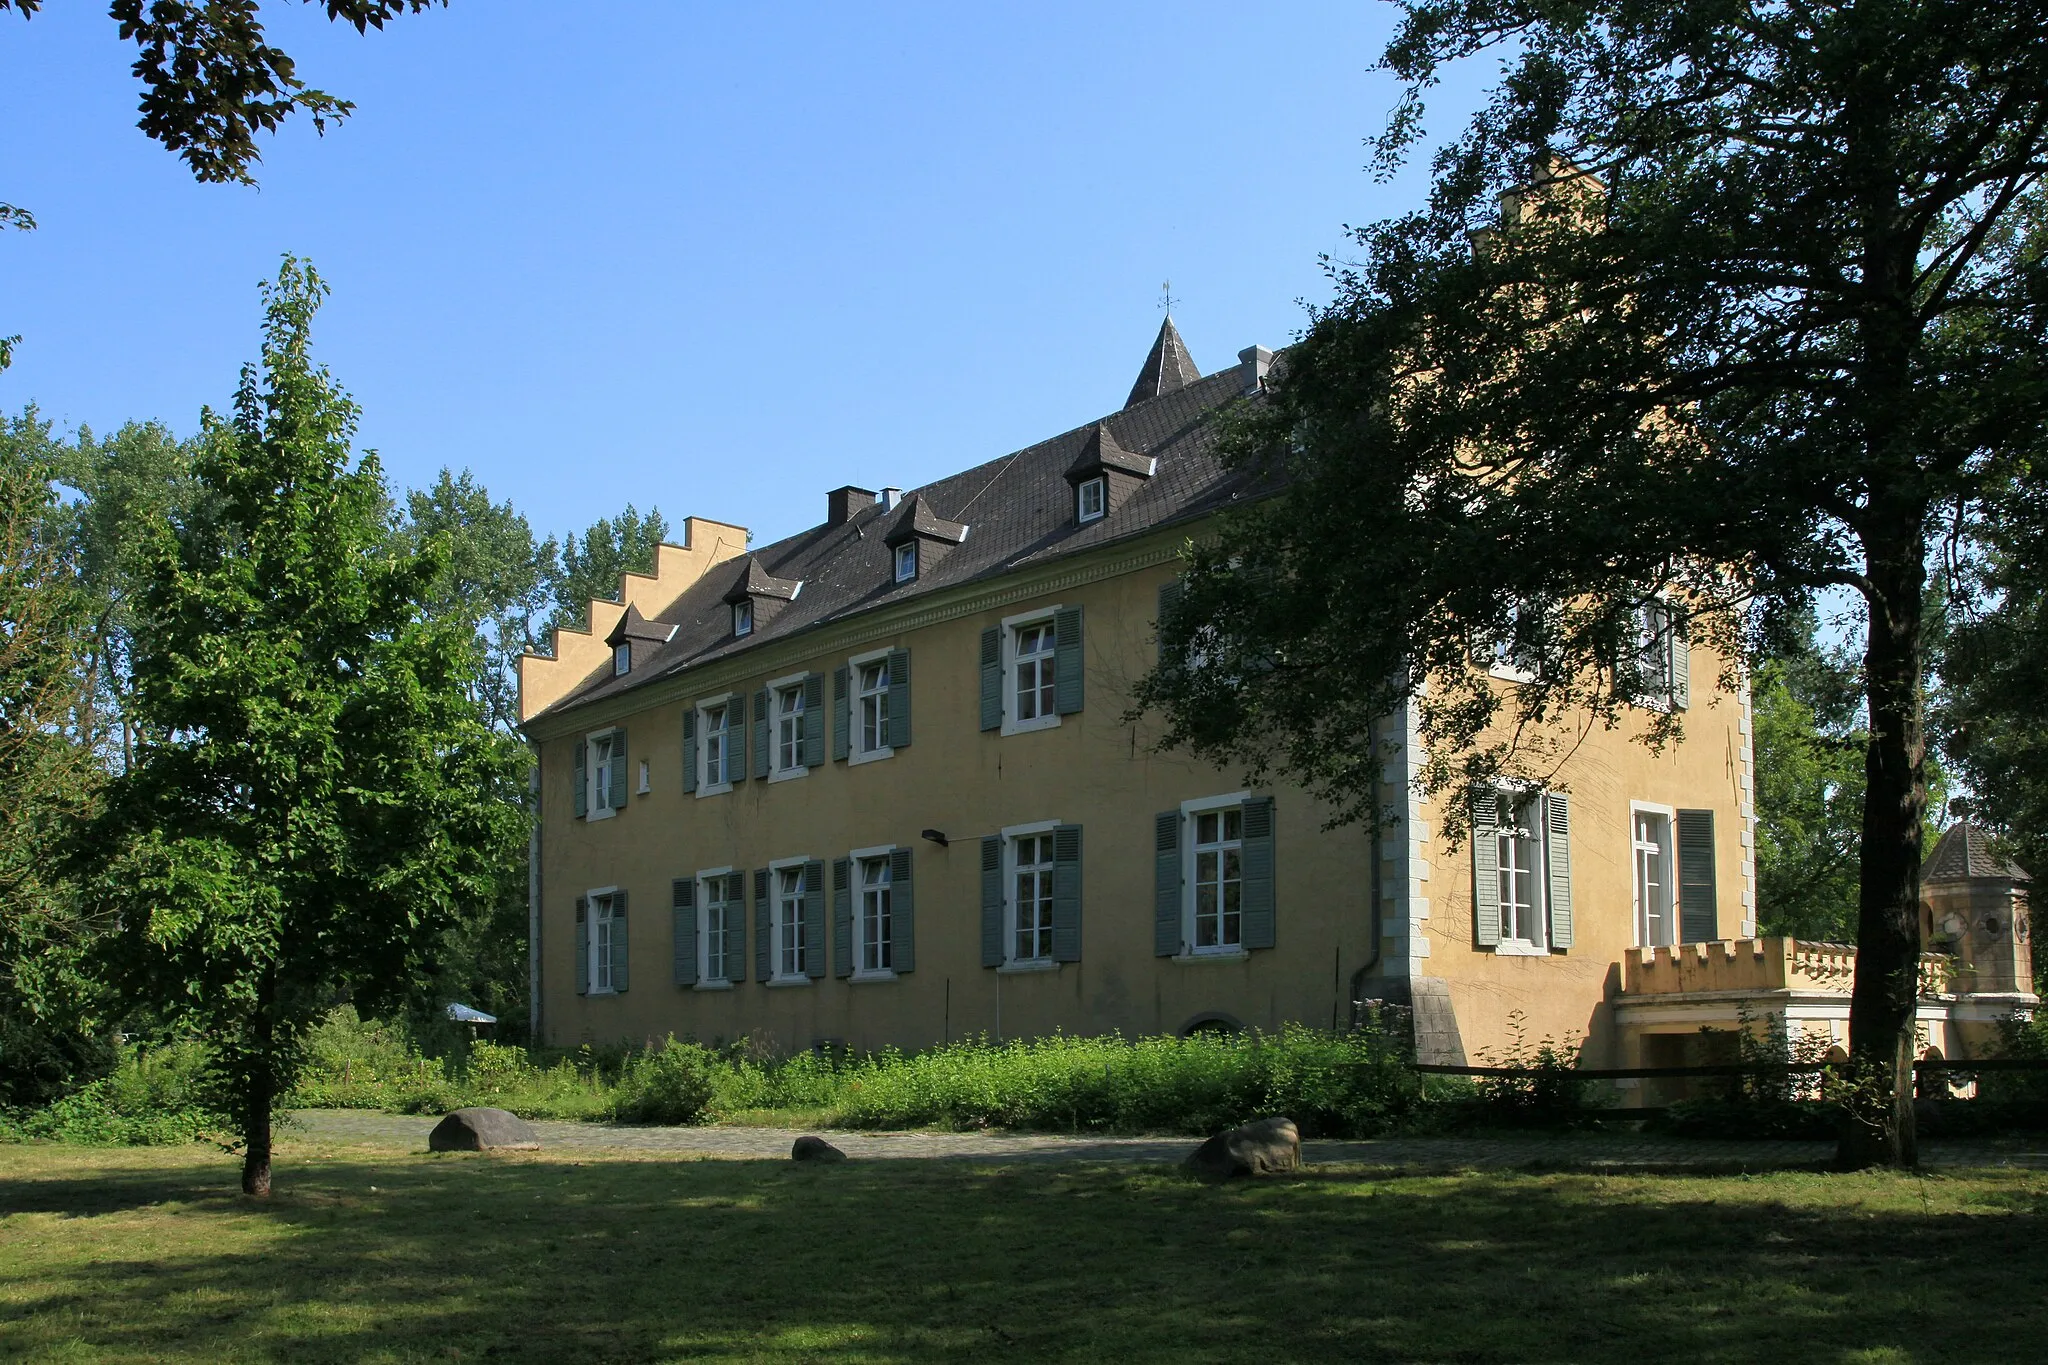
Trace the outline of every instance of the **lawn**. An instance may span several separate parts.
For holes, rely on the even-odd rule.
[[[699,1358],[739,1361],[1051,1360],[1145,1362],[1336,1360],[1921,1362],[2046,1360],[2048,1175],[1669,1177],[1507,1174],[1415,1176],[1327,1166],[1290,1181],[1209,1189],[1161,1168],[882,1161],[822,1167],[763,1162],[444,1156],[294,1143],[281,1149],[277,1198],[259,1206],[235,1194],[235,1163],[205,1150],[0,1146],[0,1357],[48,1360],[612,1361]]]

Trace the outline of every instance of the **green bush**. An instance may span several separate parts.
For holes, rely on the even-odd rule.
[[[672,1034],[660,1047],[651,1048],[626,1064],[611,1115],[620,1122],[669,1125],[691,1125],[701,1121],[714,1093],[712,1077],[718,1063],[713,1053],[695,1044],[680,1042]]]
[[[231,1128],[207,1069],[209,1051],[194,1040],[153,1048],[131,1045],[124,1048],[114,1071],[43,1107],[0,1115],[0,1140],[43,1139],[90,1145],[167,1145],[193,1141]]]

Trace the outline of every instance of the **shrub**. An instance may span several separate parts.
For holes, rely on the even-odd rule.
[[[1531,1046],[1526,1037],[1526,1016],[1518,1009],[1508,1017],[1509,1044],[1505,1048],[1479,1053],[1481,1065],[1515,1069],[1515,1074],[1477,1078],[1478,1118],[1505,1126],[1570,1126],[1585,1121],[1586,1113],[1598,1107],[1593,1097],[1592,1084],[1578,1076],[1576,1049],[1548,1037]]]
[[[122,1050],[118,1066],[110,1073],[41,1108],[0,1117],[0,1139],[44,1139],[91,1145],[165,1145],[188,1142],[231,1128],[207,1069],[209,1051],[194,1039],[151,1048],[131,1044]]]
[[[610,1116],[622,1122],[671,1125],[693,1124],[701,1121],[714,1093],[712,1077],[717,1059],[707,1050],[692,1043],[679,1042],[672,1034],[660,1047],[651,1048],[626,1063]]]

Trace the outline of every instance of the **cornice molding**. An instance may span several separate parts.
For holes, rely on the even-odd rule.
[[[822,622],[797,633],[741,653],[684,669],[612,697],[542,715],[521,728],[531,741],[542,742],[609,723],[670,703],[734,690],[739,682],[786,673],[791,665],[814,656],[856,651],[860,646],[893,635],[923,629],[1051,593],[1119,577],[1175,560],[1190,540],[1200,538],[1197,528],[1183,524],[1132,542],[1014,570],[917,599]]]

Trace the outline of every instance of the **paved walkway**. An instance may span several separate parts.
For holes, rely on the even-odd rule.
[[[1307,1163],[1354,1163],[1408,1169],[1567,1169],[1597,1171],[1713,1170],[1748,1171],[1824,1165],[1833,1153],[1833,1143],[1800,1141],[1720,1142],[1618,1134],[1574,1134],[1488,1137],[1404,1137],[1356,1141],[1310,1140],[1303,1144]],[[1196,1145],[1192,1138],[986,1133],[881,1133],[817,1130],[851,1157],[863,1159],[942,1158],[987,1161],[1105,1161],[1178,1162]],[[641,1127],[572,1122],[535,1121],[544,1150],[648,1157],[786,1159],[798,1130],[746,1127]],[[436,1118],[357,1111],[299,1110],[284,1137],[320,1143],[423,1149]],[[1932,1167],[2013,1167],[2048,1171],[2048,1143],[1955,1142],[1922,1143],[1925,1164]]]

